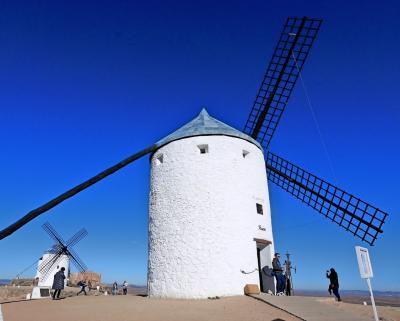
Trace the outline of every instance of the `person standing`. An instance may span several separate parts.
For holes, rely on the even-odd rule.
[[[113,283],[112,290],[112,295],[117,295],[118,293],[118,285],[116,281]]]
[[[330,281],[329,289],[328,290],[330,293],[331,295],[331,291],[332,291],[339,302],[342,301],[339,292],[339,286],[338,275],[334,268],[332,268],[328,271],[326,271],[326,276]]]
[[[272,263],[273,268],[273,272],[275,276],[277,284],[276,285],[276,295],[284,295],[285,285],[285,277],[283,274],[283,268],[281,267],[280,260],[280,254],[276,252],[273,260]]]
[[[125,280],[122,285],[123,291],[123,295],[127,295],[127,288],[128,284]]]
[[[58,299],[59,299],[60,294],[62,289],[64,289],[64,282],[65,278],[66,278],[64,273],[65,269],[66,268],[62,267],[61,268],[54,276],[54,278],[52,288],[54,291],[52,297],[53,300]]]

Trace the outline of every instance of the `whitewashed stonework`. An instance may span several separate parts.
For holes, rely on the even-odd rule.
[[[54,257],[55,254],[51,253],[44,253],[43,257],[38,261],[37,273],[36,274],[35,278],[39,278],[39,281],[38,286],[41,287],[51,287],[53,283],[55,273],[56,273],[62,268],[60,267],[64,267],[65,269],[64,273],[67,278],[69,274],[69,257],[66,255],[61,255],[57,262],[51,267],[51,271],[50,271],[45,279],[43,279],[42,274],[40,271],[41,264],[44,262],[47,262],[50,257]]]
[[[149,222],[148,292],[150,297],[177,298],[203,298],[219,296],[242,295],[245,284],[259,284],[258,264],[257,255],[257,239],[272,242],[270,246],[260,245],[264,248],[260,253],[261,266],[271,265],[273,249],[273,239],[266,172],[263,154],[259,146],[244,138],[215,134],[174,139],[160,147],[151,157],[151,170]],[[201,115],[206,118],[205,125],[209,125],[209,120],[215,120],[203,111]],[[263,215],[257,213],[257,203],[262,205]],[[202,133],[201,129],[194,134]],[[206,152],[201,154],[202,147]]]

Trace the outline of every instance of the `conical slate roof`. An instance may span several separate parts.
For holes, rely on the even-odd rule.
[[[198,116],[188,123],[169,135],[157,142],[156,144],[159,148],[173,141],[185,138],[197,136],[216,135],[221,135],[240,138],[252,143],[262,150],[261,145],[251,137],[244,133],[214,118],[209,115],[205,108],[203,108]]]

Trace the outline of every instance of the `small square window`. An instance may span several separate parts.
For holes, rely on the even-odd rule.
[[[163,154],[161,154],[157,156],[155,161],[156,165],[159,165],[163,163]]]
[[[200,153],[201,154],[205,154],[209,152],[208,145],[206,144],[202,144],[204,145],[198,145],[198,146]]]
[[[256,203],[256,207],[257,211],[258,214],[263,215],[263,208],[262,204]]]

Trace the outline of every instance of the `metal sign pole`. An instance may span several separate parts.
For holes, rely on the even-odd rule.
[[[368,250],[369,249],[358,246],[355,247],[356,252],[359,269],[361,278],[366,279],[369,291],[370,291],[371,301],[373,309],[374,317],[375,321],[379,321],[375,303],[370,279],[373,277],[373,273],[371,264]]]
[[[370,278],[368,278],[366,279],[370,293],[372,306],[373,307],[374,317],[375,321],[379,321],[376,307],[373,294]]]

